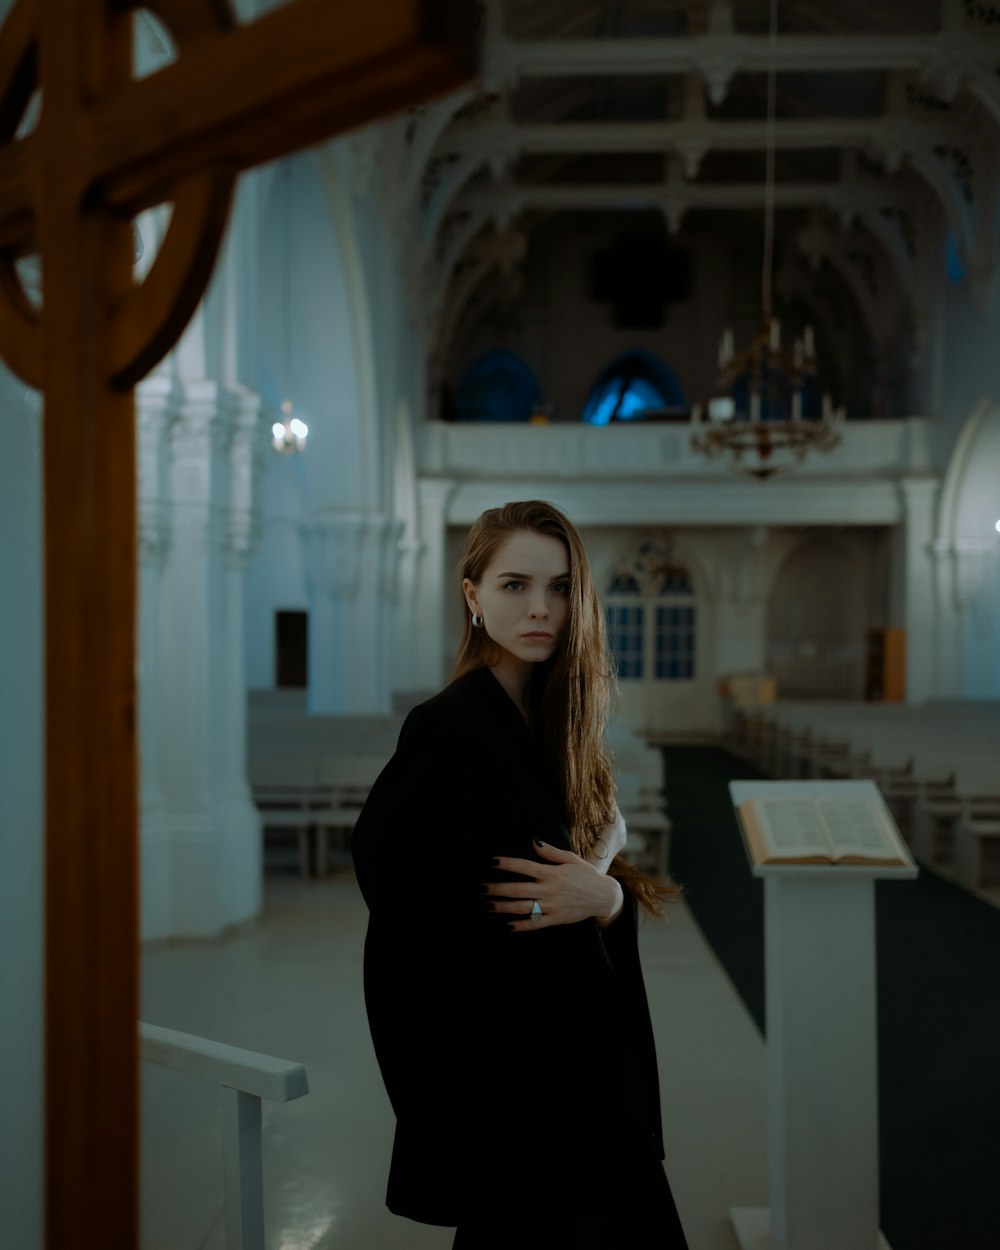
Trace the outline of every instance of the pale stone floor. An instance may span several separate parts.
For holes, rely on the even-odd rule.
[[[285,1105],[264,1104],[264,1179],[268,1250],[449,1250],[453,1233],[393,1217],[384,1207],[384,1186],[392,1132],[392,1117],[371,1049],[362,1001],[361,963],[366,911],[349,868],[323,881],[302,882],[290,875],[267,876],[262,918],[214,942],[153,943],[143,951],[143,1020],[306,1064],[311,1093]],[[668,1171],[691,1250],[735,1250],[727,1214],[732,1206],[766,1206],[765,1143],[765,1062],[762,1038],[682,903],[671,909],[671,923],[645,923],[641,944],[659,1056]],[[142,1064],[143,1250],[224,1250],[220,1095],[213,1085]],[[531,1108],[516,1109],[530,1119]]]

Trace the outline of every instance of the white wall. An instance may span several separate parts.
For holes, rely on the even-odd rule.
[[[21,384],[0,365],[0,414],[4,431],[4,449],[0,461],[0,669],[0,943],[0,1051],[7,1077],[0,1135],[0,1245],[32,1250],[42,1244],[43,967],[42,912],[44,827],[43,818],[42,554],[40,462],[41,415]]]

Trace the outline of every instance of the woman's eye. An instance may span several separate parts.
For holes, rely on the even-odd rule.
[[[564,581],[556,582],[551,584],[552,591],[558,594],[568,594],[569,590],[569,583]]]
[[[521,581],[513,580],[504,584],[504,588],[510,590],[514,590],[523,588],[523,584]]]

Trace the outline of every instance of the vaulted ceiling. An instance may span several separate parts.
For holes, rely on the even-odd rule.
[[[875,341],[891,335],[903,308],[918,341],[926,326],[946,233],[950,230],[974,292],[983,297],[996,260],[998,141],[1000,118],[1000,5],[964,0],[778,0],[776,39],[770,38],[771,0],[599,0],[488,0],[482,10],[482,76],[475,90],[412,115],[409,128],[411,201],[419,240],[411,261],[424,301],[437,321],[439,350],[446,352],[456,323],[473,307],[488,308],[491,285],[521,262],[533,232],[559,215],[653,210],[675,234],[703,214],[728,214],[728,230],[760,234],[764,203],[768,73],[775,72],[775,207],[778,225],[810,265],[829,262],[848,284]]]

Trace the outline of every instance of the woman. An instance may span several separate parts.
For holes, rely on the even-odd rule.
[[[365,952],[365,994],[374,1046],[397,1122],[387,1197],[389,1210],[417,1221],[457,1227],[455,1250],[516,1246],[518,1250],[618,1250],[650,1238],[665,1250],[687,1246],[663,1171],[656,1058],[636,942],[637,904],[658,914],[660,899],[676,894],[615,857],[626,836],[603,739],[611,684],[601,610],[582,543],[567,518],[547,502],[528,501],[489,510],[471,527],[462,561],[464,634],[450,686],[408,714],[394,756],[375,784],[353,834],[352,851],[370,916]]]

